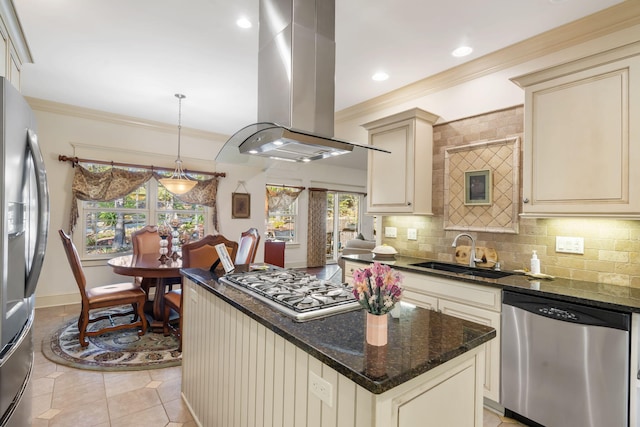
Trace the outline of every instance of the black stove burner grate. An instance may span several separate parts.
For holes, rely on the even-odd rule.
[[[225,278],[235,284],[299,313],[304,313],[347,304],[352,304],[357,301],[352,293],[352,288],[346,284],[340,284],[321,279],[303,272],[292,270],[281,270],[279,271],[256,271],[226,275]]]

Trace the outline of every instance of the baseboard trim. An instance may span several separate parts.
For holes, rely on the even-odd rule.
[[[73,304],[77,304],[81,303],[81,299],[79,293],[74,293],[70,294],[66,294],[45,296],[37,296],[36,294],[35,308],[43,308],[48,307],[61,306]]]

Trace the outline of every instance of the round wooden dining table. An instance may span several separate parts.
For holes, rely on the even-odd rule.
[[[170,258],[163,264],[159,259],[159,255],[153,254],[146,254],[134,256],[130,254],[116,257],[109,260],[108,263],[116,274],[135,277],[142,277],[143,280],[156,279],[155,283],[156,289],[151,311],[152,319],[150,323],[152,331],[161,331],[164,311],[164,295],[167,286],[179,283],[181,278],[180,271],[182,267],[182,259],[178,258],[175,262]],[[149,296],[147,292],[147,300]]]

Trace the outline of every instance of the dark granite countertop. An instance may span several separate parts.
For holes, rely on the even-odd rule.
[[[274,309],[246,293],[231,286],[218,282],[210,272],[200,269],[182,269],[182,274],[219,297],[274,332],[374,394],[380,394],[424,373],[496,337],[496,329],[417,307],[403,306],[400,318],[388,318],[388,344],[379,348],[365,343],[365,310],[360,310],[332,315],[328,317],[299,323],[281,314]]]
[[[358,254],[356,255],[345,255],[342,259],[365,263],[370,263],[374,261],[389,264],[398,270],[446,278],[464,282],[493,286],[518,292],[608,309],[626,312],[640,312],[640,289],[629,287],[592,282],[558,278],[550,279],[535,279],[518,273],[498,279],[486,279],[479,277],[441,271],[412,265],[431,260],[396,255],[395,259],[374,259],[373,254]]]

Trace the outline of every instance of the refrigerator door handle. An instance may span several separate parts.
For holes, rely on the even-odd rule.
[[[30,297],[35,291],[44,260],[48,230],[49,216],[49,197],[46,176],[44,161],[39,146],[36,133],[30,129],[27,129],[28,146],[32,156],[37,184],[37,197],[38,201],[37,216],[38,232],[37,230],[32,264],[29,270],[25,287],[25,297]]]

